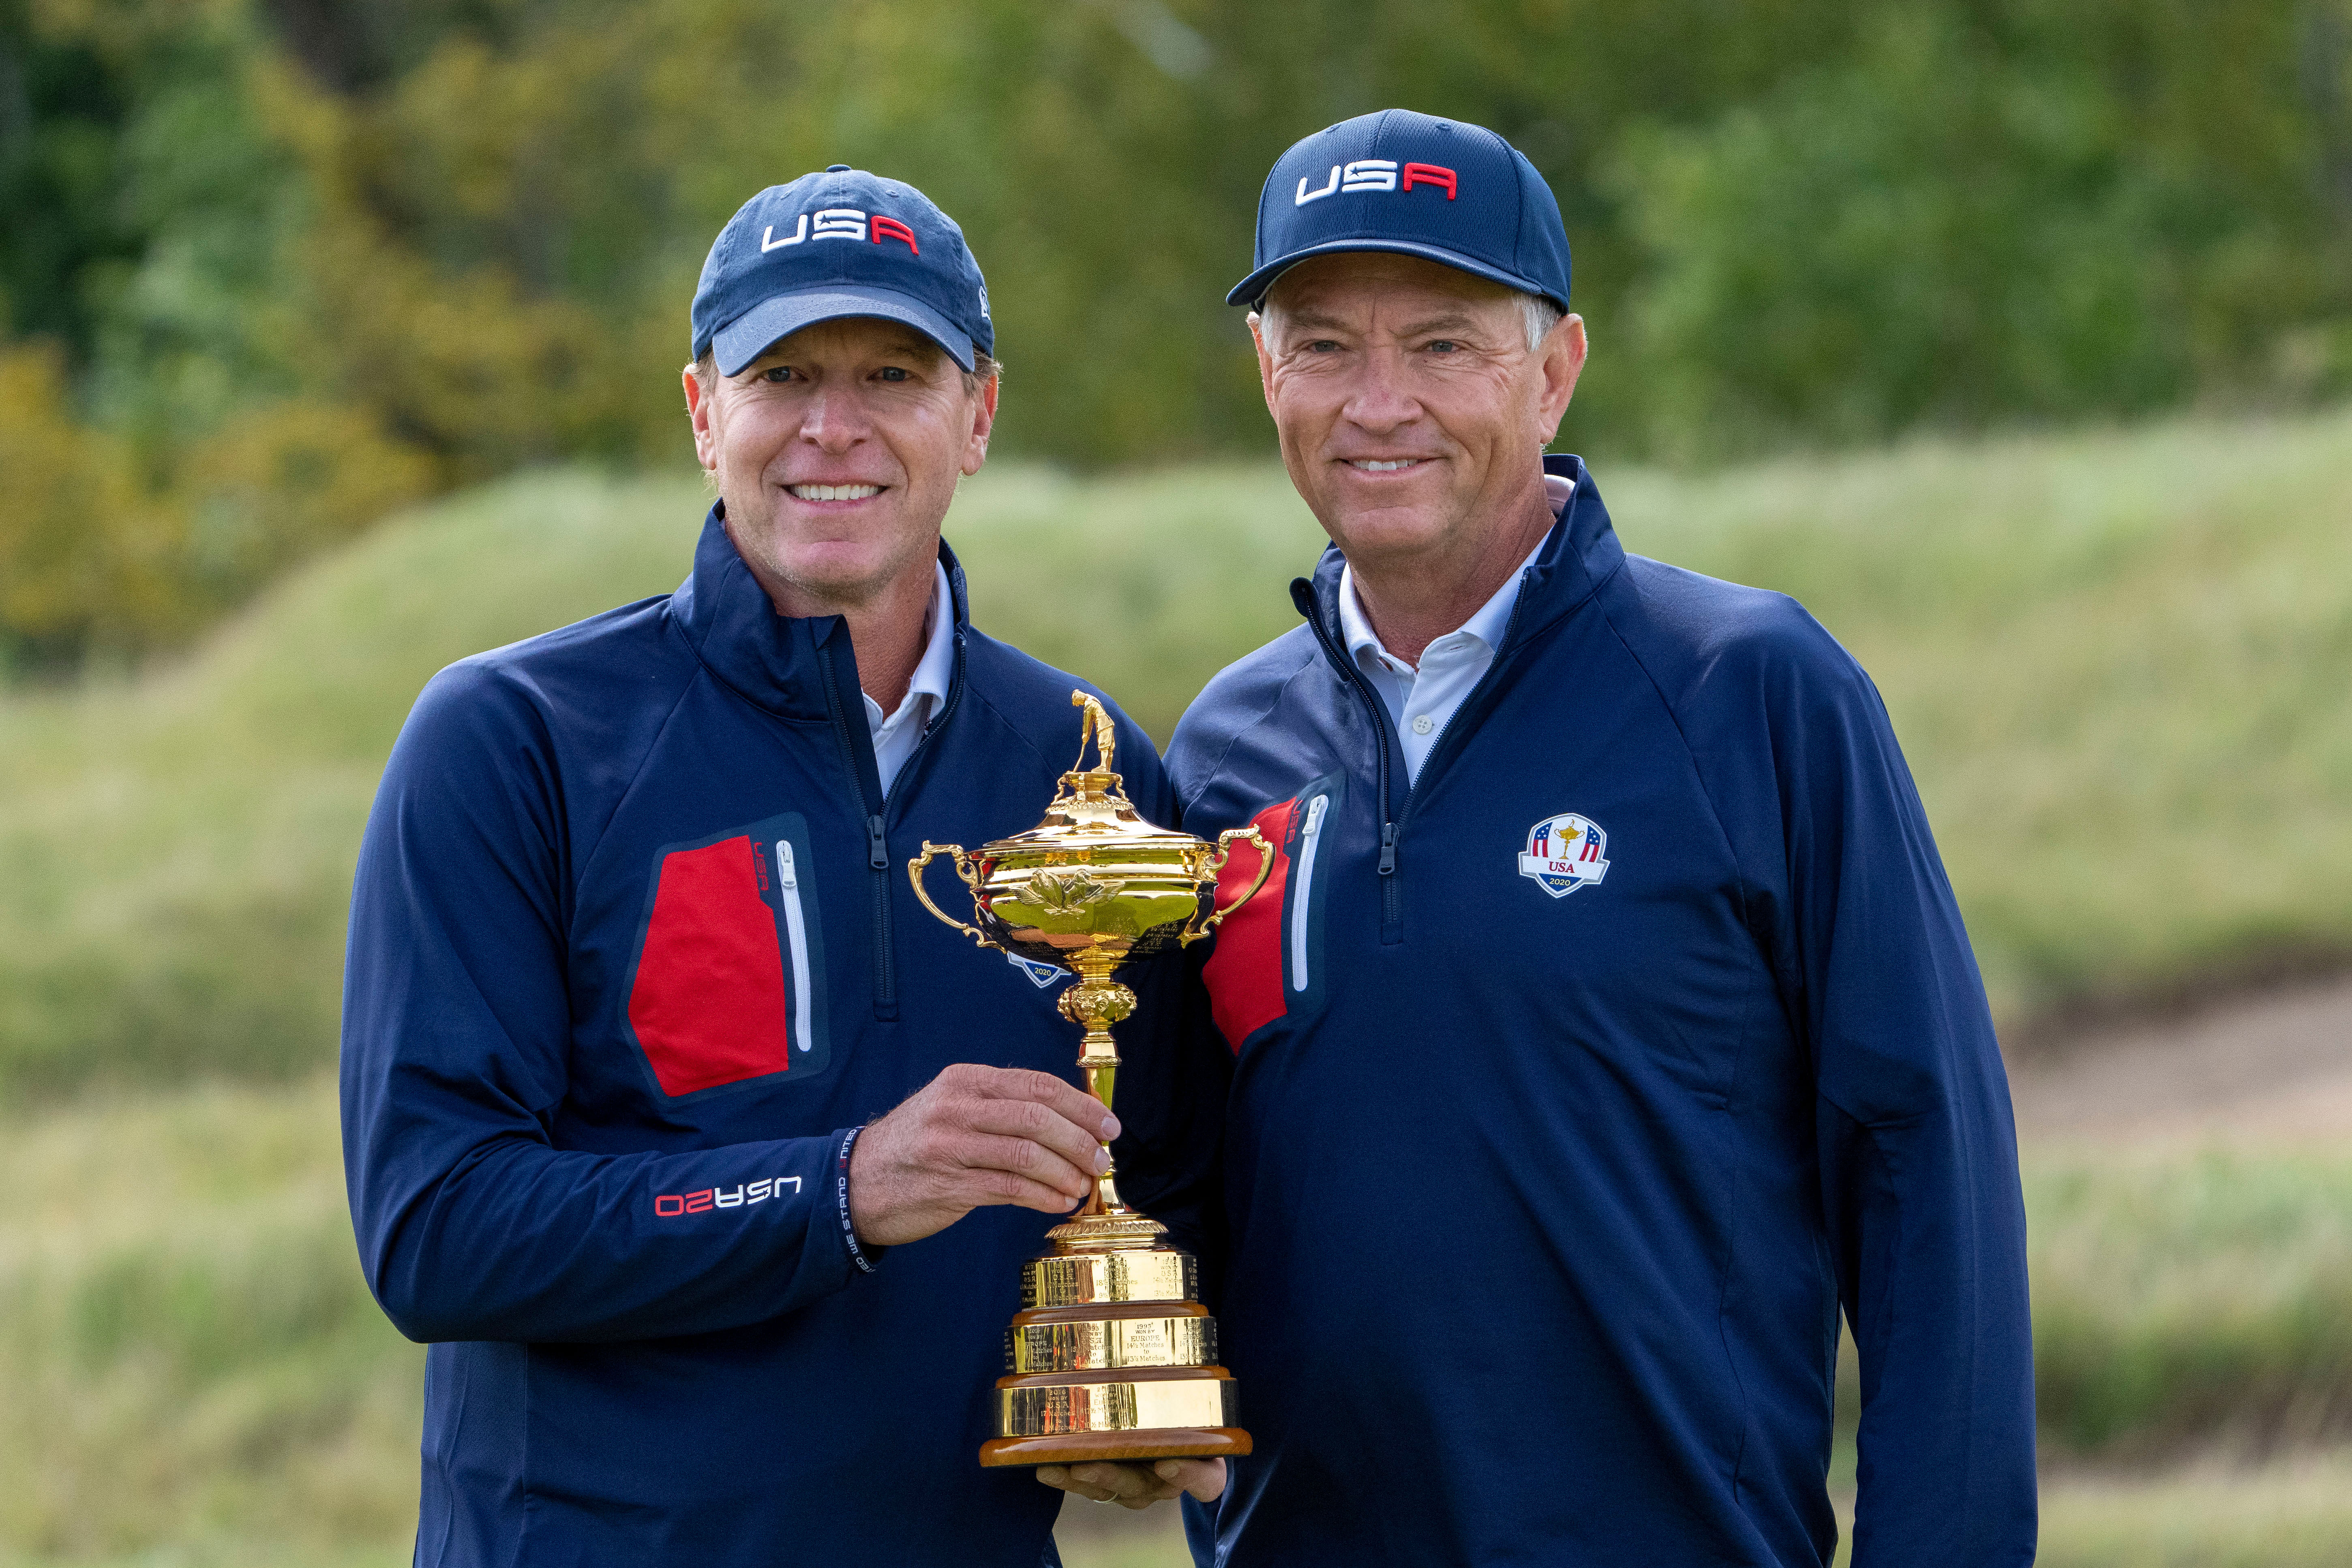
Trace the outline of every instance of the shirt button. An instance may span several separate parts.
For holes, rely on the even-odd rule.
[[[1412,727],[1416,735],[1428,735],[1434,727],[1431,716],[1423,713],[1412,720]]]

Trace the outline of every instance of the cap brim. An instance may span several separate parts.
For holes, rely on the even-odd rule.
[[[1351,252],[1381,252],[1419,256],[1517,289],[1549,299],[1565,311],[1568,303],[1538,281],[1444,247],[1408,241],[1365,237],[1337,239],[1297,250],[1256,269],[1227,293],[1227,305],[1255,305],[1280,274],[1307,258],[1321,255]]]
[[[734,376],[783,337],[825,321],[847,318],[872,318],[898,321],[918,330],[940,346],[965,372],[976,363],[973,341],[937,310],[908,295],[879,287],[835,285],[772,296],[713,333],[711,343],[719,374]]]

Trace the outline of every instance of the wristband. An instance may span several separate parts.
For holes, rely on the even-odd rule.
[[[864,1130],[863,1124],[848,1129],[843,1137],[837,1154],[836,1187],[837,1213],[842,1234],[851,1259],[860,1272],[869,1274],[875,1272],[875,1265],[861,1246],[856,1235],[852,1219],[848,1192],[848,1176],[851,1152],[859,1135]]]

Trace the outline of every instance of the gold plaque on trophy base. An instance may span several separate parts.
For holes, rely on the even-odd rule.
[[[1268,846],[1254,827],[1228,831],[1216,845],[1144,822],[1122,791],[1111,722],[1099,703],[1081,690],[1072,700],[1085,712],[1079,755],[1038,827],[968,854],[961,846],[925,846],[908,868],[917,895],[932,914],[986,945],[1074,972],[1079,980],[1059,997],[1060,1012],[1085,1028],[1078,1061],[1092,1093],[1108,1108],[1118,1062],[1108,1026],[1130,1015],[1137,997],[1111,973],[1126,961],[1171,951],[1203,937],[1262,888],[1272,867]],[[1251,1437],[1236,1425],[1236,1384],[1217,1358],[1215,1321],[1198,1301],[1195,1260],[1164,1243],[1165,1227],[1124,1205],[1108,1170],[1078,1214],[1048,1233],[1053,1250],[1023,1265],[1023,1307],[1006,1333],[1007,1374],[995,1385],[997,1436],[982,1446],[981,1463],[994,1466],[1246,1455]],[[932,858],[948,854],[973,899],[976,924],[952,919],[931,902],[921,878]],[[1260,860],[1255,879],[1230,906],[1215,908],[1217,879],[1236,837],[1254,844]],[[1097,749],[1097,766],[1084,768],[1087,745]]]

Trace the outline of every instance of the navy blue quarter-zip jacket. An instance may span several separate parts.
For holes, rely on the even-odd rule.
[[[1013,1207],[982,1207],[936,1236],[877,1255],[849,1230],[845,1171],[854,1132],[956,1062],[1039,1068],[1076,1081],[1076,1030],[1055,1013],[1055,976],[980,949],[917,906],[904,868],[925,838],[972,846],[1034,826],[1079,746],[1072,680],[968,626],[962,574],[947,552],[958,651],[952,689],[884,802],[845,622],[779,617],[712,512],[681,589],[450,667],[426,687],[394,748],[364,837],[350,930],[341,1071],[348,1189],[365,1275],[388,1315],[428,1352],[419,1563],[446,1565],[1005,1564],[1049,1564],[1057,1492],[976,1463],[1024,1260],[1055,1217]],[[1120,719],[1120,759],[1138,805],[1167,821],[1171,799],[1150,741]],[[1150,996],[1119,1036],[1145,1082],[1156,1068],[1140,1033],[1176,1022]],[[946,870],[932,894],[949,910],[969,897]],[[1173,989],[1147,964],[1129,983]]]
[[[2013,1125],[1995,1037],[1959,915],[1881,700],[1858,665],[1795,602],[1624,554],[1582,464],[1550,458],[1575,489],[1522,585],[1501,647],[1409,785],[1389,715],[1340,643],[1336,550],[1294,591],[1307,623],[1219,675],[1178,726],[1169,758],[1187,829],[1203,835],[1255,820],[1282,849],[1265,893],[1224,924],[1202,971],[1232,1066],[1223,1173],[1231,1250],[1219,1315],[1255,1453],[1236,1462],[1215,1520],[1216,1560],[1235,1568],[1525,1563],[1572,1568],[1794,1568],[1830,1561],[1836,1531],[1826,1488],[1840,1308],[1859,1346],[1863,1398],[1854,1568],[1987,1568],[2031,1562],[2036,1532],[2030,1330]]]

